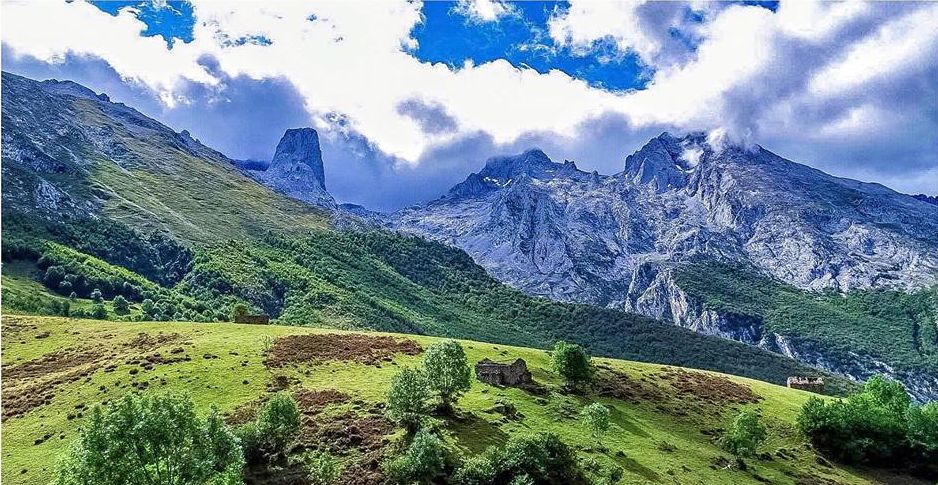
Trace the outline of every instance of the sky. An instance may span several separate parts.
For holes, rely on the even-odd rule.
[[[338,200],[385,211],[436,198],[494,156],[540,147],[555,161],[574,160],[581,169],[610,174],[621,171],[625,157],[660,132],[706,131],[732,143],[758,144],[782,156],[837,175],[882,184],[905,193],[938,194],[938,3],[782,2],[624,2],[585,0],[511,3],[494,0],[461,0],[457,2],[383,1],[174,1],[44,2],[5,0],[2,4],[2,69],[37,79],[71,79],[129,105],[237,159],[269,160],[281,135],[288,128],[312,126],[321,133],[327,187]]]

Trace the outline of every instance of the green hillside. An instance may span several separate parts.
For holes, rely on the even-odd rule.
[[[896,369],[934,375],[938,370],[938,331],[934,290],[923,290],[915,293],[881,290],[860,291],[844,295],[833,293],[819,294],[806,292],[743,268],[718,264],[700,264],[682,268],[677,275],[677,282],[686,292],[704,302],[706,307],[748,320],[764,328],[764,332],[794,337],[798,342],[825,349],[826,353],[845,363],[855,360],[855,353],[870,355]]]
[[[420,363],[422,350],[437,339],[423,336],[393,335],[394,340],[380,340],[379,335],[286,326],[256,326],[221,323],[114,322],[6,315],[3,320],[3,483],[44,484],[53,476],[56,459],[69,445],[92,407],[135,390],[188,392],[202,413],[215,403],[234,425],[249,419],[258,403],[277,389],[294,394],[304,415],[299,448],[330,447],[345,465],[346,475],[341,482],[356,483],[378,478],[375,464],[400,438],[401,432],[385,419],[379,408],[392,376],[403,367]],[[456,404],[456,417],[440,421],[448,444],[468,457],[511,437],[533,431],[552,431],[574,448],[583,463],[616,464],[624,469],[623,483],[902,483],[918,483],[908,478],[845,468],[832,464],[812,453],[794,427],[795,416],[810,394],[748,379],[637,362],[598,359],[595,387],[583,396],[562,392],[558,377],[550,371],[546,354],[540,350],[464,341],[470,363],[486,358],[498,360],[524,358],[541,391],[494,387],[473,380],[470,391]],[[731,458],[716,445],[716,439],[738,409],[758,408],[768,429],[768,439],[746,470],[726,466]],[[583,406],[594,401],[610,406],[612,426],[601,451],[577,417]]]
[[[821,372],[774,353],[715,337],[710,337],[644,317],[612,310],[529,297],[492,279],[462,251],[418,238],[383,231],[351,232],[320,230],[301,238],[270,234],[253,241],[232,241],[196,249],[186,274],[174,285],[161,285],[129,270],[64,245],[36,238],[14,250],[4,245],[5,260],[15,264],[4,267],[4,287],[44,283],[44,291],[6,297],[3,303],[5,311],[62,315],[62,305],[39,301],[67,297],[74,291],[78,300],[88,300],[97,288],[106,303],[120,295],[131,303],[128,315],[108,314],[109,319],[137,319],[217,321],[227,318],[229,308],[243,302],[288,324],[426,334],[544,348],[560,338],[580,343],[598,355],[716,370],[781,383],[790,375],[817,374]],[[839,393],[852,385],[845,379],[829,376],[831,391]],[[91,316],[86,308],[80,312],[71,311],[72,316]],[[142,308],[147,299],[153,303],[147,313]]]

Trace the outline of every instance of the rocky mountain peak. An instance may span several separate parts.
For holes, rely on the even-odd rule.
[[[321,149],[317,131],[311,128],[287,129],[279,142],[269,166],[263,171],[246,170],[246,172],[268,186],[291,197],[316,205],[332,209],[336,208],[335,201],[326,189]]]
[[[301,171],[309,171],[321,188],[325,190],[325,182],[322,156],[318,134],[313,128],[304,128],[288,129],[283,135],[277,146],[268,171],[284,171],[288,172]]]

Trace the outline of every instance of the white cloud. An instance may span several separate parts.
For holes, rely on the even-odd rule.
[[[463,15],[476,22],[493,22],[503,17],[513,15],[517,13],[510,3],[500,0],[459,0],[454,8],[456,12]]]
[[[410,54],[417,45],[410,32],[422,21],[420,2],[297,1],[225,3],[207,0],[193,1],[196,20],[192,43],[177,42],[171,50],[160,37],[141,37],[145,25],[126,9],[115,17],[83,2],[3,2],[3,42],[16,55],[29,55],[47,62],[59,62],[68,54],[102,58],[123,77],[152,89],[168,105],[181,101],[187,82],[223,88],[220,75],[288,79],[304,98],[306,110],[324,127],[335,113],[382,151],[407,163],[416,164],[430,149],[474,133],[485,133],[497,144],[511,143],[530,132],[555,133],[560,137],[575,138],[585,121],[612,114],[624,118],[633,129],[662,125],[691,130],[713,130],[734,140],[766,136],[830,138],[858,132],[875,133],[881,125],[870,119],[892,101],[877,86],[935,69],[938,56],[938,5],[905,5],[888,8],[854,3],[783,3],[777,12],[737,3],[724,8],[702,3],[691,7],[703,14],[703,22],[688,24],[685,5],[676,3],[576,2],[549,22],[550,35],[574,48],[585,49],[596,39],[613,39],[620,49],[637,53],[655,71],[646,89],[622,93],[597,89],[558,70],[545,73],[515,67],[503,60],[453,69],[445,65],[420,62]],[[399,110],[401,103],[413,99],[444,108],[454,129],[424,131],[419,121]],[[457,6],[478,21],[491,21],[512,13],[507,3],[477,0]],[[674,41],[669,28],[680,28],[698,43],[694,51]],[[198,62],[206,56],[216,59],[218,71],[209,71]],[[242,39],[264,37],[270,45],[237,42]]]

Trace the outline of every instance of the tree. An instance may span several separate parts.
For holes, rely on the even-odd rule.
[[[427,401],[431,398],[424,374],[420,370],[411,368],[403,368],[392,380],[386,399],[386,412],[389,418],[405,427],[408,433],[412,433],[416,431],[424,417],[430,411]]]
[[[233,305],[231,313],[231,320],[235,321],[237,317],[248,315],[250,311],[250,309],[246,304],[242,303],[238,303]]]
[[[610,422],[610,412],[607,407],[599,403],[594,403],[585,406],[581,412],[581,418],[593,437],[601,447],[602,445],[602,438],[608,430]]]
[[[430,483],[442,472],[446,458],[446,451],[442,440],[425,428],[418,431],[404,454],[389,461],[385,466],[385,470],[390,478],[400,484],[423,483]]]
[[[589,382],[592,373],[590,357],[581,346],[561,341],[555,344],[552,353],[552,368],[565,379],[567,387],[575,388],[584,383]]]
[[[198,418],[191,400],[185,396],[166,394],[147,396],[128,394],[106,408],[95,407],[59,468],[56,485],[147,485],[151,484],[176,485],[197,483],[232,484],[240,483],[244,463],[238,441],[226,426],[214,406],[205,420]]]
[[[458,397],[469,390],[471,381],[471,370],[463,348],[459,343],[453,340],[447,340],[432,345],[427,349],[424,361],[424,367],[428,386],[432,392],[440,398],[441,409],[448,411],[452,409],[452,405]]]
[[[115,310],[115,312],[119,314],[124,314],[128,313],[129,309],[129,303],[122,295],[118,295],[113,299],[113,303]]]
[[[738,461],[745,457],[751,457],[755,455],[759,446],[765,441],[766,435],[766,430],[759,420],[759,415],[751,409],[740,411],[729,428],[726,432],[721,440],[721,446],[736,457]]]
[[[99,303],[93,306],[91,314],[91,318],[102,320],[107,319],[107,311],[103,304]]]
[[[73,286],[71,282],[66,280],[64,280],[59,283],[58,288],[60,293],[64,295],[68,295],[73,293]]]
[[[154,303],[152,299],[147,298],[142,301],[141,306],[143,313],[146,317],[151,319],[155,317],[157,311]]]
[[[289,445],[300,431],[300,412],[292,395],[284,392],[276,393],[260,410],[254,422],[261,445],[262,451],[269,457],[284,453]]]
[[[96,303],[102,303],[103,299],[100,289],[96,288],[94,288],[90,294],[90,298]]]
[[[306,462],[306,467],[309,481],[314,485],[330,485],[334,483],[342,472],[343,468],[340,462],[332,455],[326,452],[315,452],[308,456]]]

